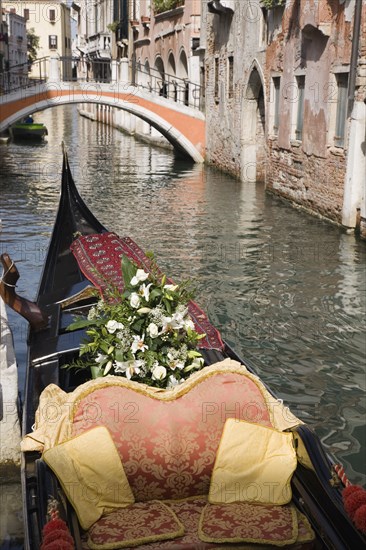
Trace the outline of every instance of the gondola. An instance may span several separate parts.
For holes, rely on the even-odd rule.
[[[4,270],[0,285],[0,292],[5,302],[29,321],[28,354],[24,405],[22,410],[23,424],[23,435],[31,433],[41,393],[51,383],[70,393],[88,380],[85,372],[61,368],[78,354],[80,343],[85,336],[84,329],[72,332],[66,330],[76,314],[87,313],[97,299],[88,292],[90,282],[78,264],[70,248],[77,235],[86,236],[108,234],[107,230],[94,216],[80,197],[72,177],[66,151],[63,156],[61,197],[55,223],[41,277],[36,302],[31,302],[18,296],[15,291],[15,285],[19,275],[16,267],[7,254],[3,254],[1,258]],[[302,423],[294,428],[310,464],[304,465],[299,461],[291,480],[292,499],[298,510],[306,516],[314,533],[314,541],[290,546],[297,548],[312,548],[357,549],[366,548],[366,537],[355,526],[346,512],[342,498],[344,483],[337,474],[335,461],[328,454],[311,428]],[[61,515],[66,522],[76,549],[88,548],[83,540],[83,532],[71,505],[66,498],[53,472],[47,467],[39,451],[27,451],[22,454],[22,467],[21,472],[24,509],[25,548],[29,550],[40,550],[42,543],[42,530],[49,519],[48,505],[51,497],[58,501]],[[203,349],[202,353],[207,367],[228,358],[245,366],[248,372],[256,376],[255,369],[248,361],[239,357],[224,341],[221,349]],[[197,546],[186,546],[183,548],[246,548],[243,544],[201,544]]]

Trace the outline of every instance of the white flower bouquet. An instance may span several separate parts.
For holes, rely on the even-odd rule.
[[[186,379],[192,371],[200,370],[205,362],[196,345],[206,335],[197,333],[188,312],[188,302],[193,298],[187,281],[179,285],[167,284],[166,277],[139,269],[124,255],[122,261],[122,273],[124,281],[124,293],[111,289],[106,300],[100,299],[97,304],[90,309],[87,319],[79,318],[69,326],[68,330],[86,328],[88,339],[81,345],[79,358],[67,367],[91,368],[93,376],[120,375],[153,386],[164,388],[173,387]]]

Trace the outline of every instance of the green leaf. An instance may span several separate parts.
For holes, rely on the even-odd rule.
[[[150,299],[149,301],[151,302],[157,298],[162,296],[162,292],[161,289],[157,288],[154,288],[150,293]]]
[[[126,257],[128,256],[123,255],[121,264],[123,279],[126,287],[130,286],[130,282],[133,277],[134,277],[137,271],[137,267]]]
[[[95,325],[95,321],[81,318],[77,319],[66,328],[66,331],[72,331],[84,328],[90,326]]]

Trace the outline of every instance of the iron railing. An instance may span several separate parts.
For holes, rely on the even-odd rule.
[[[177,103],[202,110],[204,106],[203,99],[202,86],[189,80],[188,78],[181,78],[174,75],[162,72],[154,68],[146,68],[137,63],[132,61],[130,65],[131,69],[131,84],[143,89],[148,90],[149,92],[171,100]]]
[[[128,65],[128,76],[123,76],[123,85],[130,85],[142,90],[146,90],[152,94],[172,101],[179,104],[202,110],[204,106],[203,99],[202,86],[185,78],[163,72],[155,68],[148,68],[132,60]],[[63,82],[92,82],[117,84],[122,81],[122,76],[120,72],[120,65],[117,61],[112,72],[112,66],[113,60],[109,60],[73,57],[60,57],[58,65],[58,78]],[[49,58],[45,57],[33,62],[15,66],[0,74],[0,90],[3,95],[19,89],[23,89],[47,81],[50,69]]]
[[[31,62],[27,62],[12,66],[0,73],[0,94],[6,94],[21,89],[25,89],[47,81],[48,71],[48,57],[44,57]]]

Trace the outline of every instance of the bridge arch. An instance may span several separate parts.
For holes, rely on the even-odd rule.
[[[200,111],[177,104],[162,97],[157,97],[132,86],[121,86],[123,91],[119,91],[117,85],[114,90],[112,85],[89,82],[83,86],[74,86],[56,82],[49,82],[35,92],[24,97],[24,92],[18,93],[18,100],[14,98],[17,94],[11,94],[8,102],[3,101],[0,118],[0,132],[6,130],[9,126],[27,115],[60,105],[87,103],[101,104],[124,110],[140,118],[158,130],[173,146],[175,150],[199,163],[204,162],[205,130],[205,123],[204,116]]]

